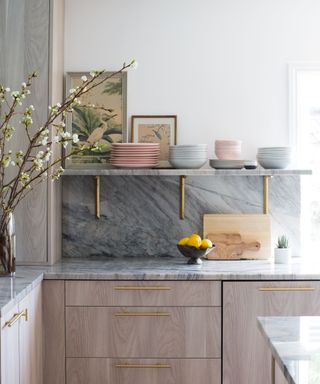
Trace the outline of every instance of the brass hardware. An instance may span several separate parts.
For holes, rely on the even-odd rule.
[[[276,384],[276,374],[275,370],[276,372],[275,367],[275,359],[272,355],[271,368],[271,382],[272,384]]]
[[[114,316],[121,317],[166,317],[170,316],[170,313],[166,312],[118,312],[114,313]]]
[[[161,369],[166,368],[170,368],[172,367],[168,364],[116,364],[115,367],[118,368],[156,368],[156,369],[160,368]]]
[[[4,326],[12,327],[21,317],[25,317],[25,321],[28,321],[28,309],[26,309],[18,313],[15,313],[11,319],[6,322]]]
[[[283,292],[292,291],[297,292],[301,291],[302,292],[315,291],[315,288],[311,287],[267,287],[263,288],[259,288],[259,291],[266,292]]]
[[[115,290],[124,291],[164,291],[171,290],[171,287],[165,286],[118,286],[114,287]]]
[[[269,212],[269,176],[263,176],[263,212],[264,214],[268,214]]]
[[[180,176],[180,219],[183,220],[184,220],[185,216],[185,184],[186,176]]]
[[[100,219],[100,176],[96,176],[96,218],[99,219]]]

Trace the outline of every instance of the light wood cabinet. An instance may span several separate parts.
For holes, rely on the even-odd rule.
[[[16,306],[5,315],[1,320],[1,384],[43,384],[43,371],[42,359],[43,355],[42,344],[43,340],[42,335],[42,301],[41,284],[34,289]]]
[[[66,357],[141,357],[156,358],[160,357],[189,358],[215,358],[221,356],[221,346],[220,342],[221,336],[221,311],[219,307],[115,307],[66,307]]]
[[[1,380],[1,384],[19,384],[19,328],[18,324],[14,324],[10,327],[8,326],[8,322],[13,319],[16,314],[20,312],[18,306],[16,306],[8,312],[5,316],[1,318]]]
[[[221,384],[221,361],[212,359],[163,359],[159,360],[149,359],[92,359],[67,358],[67,384],[169,384]]]
[[[39,285],[19,303],[19,307],[20,311],[27,310],[28,312],[28,317],[27,321],[21,321],[19,326],[20,338],[20,384],[43,384],[43,343],[42,334],[43,330],[42,323],[42,294],[41,285]]]
[[[223,282],[223,384],[271,384],[271,353],[257,327],[257,316],[277,316],[320,315],[320,282]],[[283,383],[283,378],[279,375],[278,383]]]
[[[196,307],[209,306],[221,306],[221,282],[215,281],[114,281],[66,281],[66,305],[69,306],[192,306]]]
[[[33,115],[34,126],[39,127],[46,121],[48,114],[48,105],[62,100],[63,82],[63,26],[64,0],[1,0],[0,5],[0,46],[1,50],[0,69],[0,82],[12,89],[18,89],[29,74],[37,70],[40,76],[34,80],[28,103],[35,105],[35,111]],[[25,199],[21,202],[15,211],[17,242],[17,264],[52,264],[60,257],[61,239],[61,224],[60,219],[61,193],[59,183],[53,184],[50,180],[41,184]],[[12,151],[22,150],[26,147],[27,139],[24,135],[15,135],[10,143]],[[13,123],[18,125],[19,117]]]

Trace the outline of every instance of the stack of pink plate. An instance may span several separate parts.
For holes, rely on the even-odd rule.
[[[223,160],[237,160],[241,159],[241,150],[242,142],[237,140],[216,140],[215,143],[215,153],[218,159]]]
[[[152,168],[158,165],[159,158],[160,152],[160,144],[154,143],[112,143],[112,154],[111,163],[113,166],[125,168]]]

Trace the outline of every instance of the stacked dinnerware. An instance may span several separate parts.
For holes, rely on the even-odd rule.
[[[268,169],[284,169],[290,164],[291,160],[291,147],[266,147],[264,148],[258,148],[257,159],[259,163],[263,168]]]
[[[207,144],[196,144],[192,145],[180,145],[170,146],[169,151],[169,161],[171,165],[175,168],[186,169],[196,169],[201,167],[206,164],[208,157],[208,149]]]
[[[124,168],[152,168],[158,165],[160,153],[160,144],[156,143],[112,143],[112,151],[111,164],[114,166]]]
[[[240,160],[241,158],[241,150],[242,142],[238,140],[216,140],[215,143],[215,153],[218,159],[223,160]]]

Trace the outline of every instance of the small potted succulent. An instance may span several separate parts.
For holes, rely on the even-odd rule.
[[[290,263],[291,259],[291,249],[289,245],[289,241],[287,237],[284,235],[278,237],[278,239],[275,250],[274,249],[275,259],[275,263],[278,264],[286,264]]]

